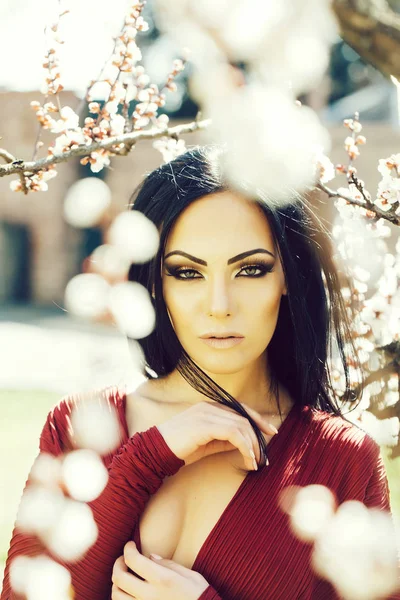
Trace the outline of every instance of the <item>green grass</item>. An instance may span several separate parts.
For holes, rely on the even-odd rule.
[[[29,471],[38,453],[39,436],[49,410],[60,400],[62,395],[53,392],[43,391],[0,390],[0,421],[1,425],[0,446],[1,465],[0,472],[0,574],[1,577],[1,564],[5,561],[14,522],[18,506]],[[391,494],[391,502],[393,514],[396,522],[400,524],[400,457],[393,461],[388,460],[388,449],[382,448],[382,455],[386,466]]]
[[[49,410],[61,399],[62,395],[53,392],[41,391],[0,390],[0,421],[1,425],[0,444],[0,554],[0,564],[5,561],[11,535],[18,506],[29,471],[38,453],[39,445],[39,437]]]
[[[388,457],[390,448],[381,448],[382,455],[386,468],[390,491],[392,511],[395,518],[400,525],[400,456],[391,461]]]

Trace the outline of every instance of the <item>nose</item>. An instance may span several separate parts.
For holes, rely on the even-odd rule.
[[[207,307],[208,314],[217,317],[223,317],[231,312],[231,300],[230,296],[229,285],[225,282],[223,278],[215,278],[214,282],[210,280],[208,284]]]

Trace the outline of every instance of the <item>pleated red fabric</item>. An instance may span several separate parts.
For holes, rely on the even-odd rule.
[[[295,404],[268,446],[269,466],[247,475],[199,551],[192,568],[203,575],[210,585],[197,600],[340,600],[331,583],[316,576],[311,567],[312,546],[298,540],[291,530],[288,516],[279,508],[278,499],[281,490],[290,485],[304,486],[312,484],[325,485],[335,493],[338,504],[351,499],[391,513],[387,476],[378,444],[366,432],[336,416],[314,408]],[[117,410],[121,426],[121,443],[115,451],[102,457],[109,474],[109,481],[103,493],[95,500],[89,503],[99,530],[98,540],[80,561],[66,563],[50,553],[35,537],[23,533],[14,527],[7,558],[0,600],[22,600],[10,587],[9,572],[11,561],[19,555],[33,556],[43,554],[56,560],[70,570],[76,600],[111,600],[113,562],[122,555],[125,543],[133,538],[141,552],[139,520],[149,499],[161,486],[165,477],[174,475],[185,463],[172,452],[156,426],[129,437],[125,413],[126,389],[113,386],[100,391],[110,406]],[[89,395],[72,394],[65,397],[50,411],[40,437],[39,450],[56,456],[76,448],[70,416],[74,407],[78,407]],[[386,600],[400,600],[400,578],[399,592]],[[28,476],[25,489],[31,483]]]

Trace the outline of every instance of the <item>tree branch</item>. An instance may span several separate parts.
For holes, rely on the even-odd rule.
[[[363,208],[367,211],[368,216],[374,217],[374,220],[377,220],[381,218],[386,220],[397,226],[400,226],[400,217],[395,214],[395,212],[387,212],[383,211],[378,207],[371,203],[366,204],[362,201],[353,198],[330,188],[320,181],[319,180],[316,187],[325,193],[332,198],[341,198],[345,200],[349,203]],[[368,215],[369,212],[372,215]]]
[[[153,128],[149,130],[132,132],[105,139],[99,142],[94,142],[89,145],[82,145],[61,154],[55,154],[39,160],[30,162],[16,159],[4,149],[0,149],[0,156],[4,158],[9,163],[6,165],[0,165],[0,177],[14,174],[33,173],[46,169],[57,163],[65,162],[74,157],[81,157],[90,155],[93,152],[100,149],[104,149],[112,151],[116,155],[123,155],[128,153],[132,146],[141,140],[177,136],[206,128],[210,124],[211,120],[207,119],[202,121],[196,121],[161,130],[157,128]],[[124,145],[124,148],[113,148],[120,145]]]

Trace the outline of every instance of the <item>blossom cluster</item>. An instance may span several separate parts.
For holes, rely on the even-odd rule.
[[[94,143],[101,146],[80,160],[82,165],[89,164],[92,171],[96,173],[109,166],[111,157],[125,151],[123,140],[108,148],[102,148],[101,143],[134,131],[140,131],[150,126],[163,131],[167,129],[169,120],[167,115],[158,113],[159,109],[165,106],[166,91],[176,91],[175,78],[185,69],[185,60],[176,59],[162,91],[153,83],[142,65],[137,64],[142,58],[141,50],[136,42],[137,33],[148,31],[148,24],[141,14],[145,3],[138,0],[133,0],[127,12],[121,32],[116,38],[113,54],[105,65],[99,79],[91,82],[86,95],[89,110],[92,116],[86,117],[81,127],[79,115],[69,106],[61,107],[58,95],[62,90],[61,77],[58,67],[57,50],[57,43],[63,43],[58,36],[58,24],[51,26],[52,41],[43,66],[46,70],[45,86],[41,90],[47,95],[43,105],[36,101],[31,102],[31,106],[42,129],[58,134],[53,143],[47,150],[48,156],[72,155],[71,151],[84,148]],[[49,175],[41,170],[32,175],[24,173],[19,180],[11,181],[10,188],[15,191],[46,191]],[[128,107],[132,101],[136,102],[132,115],[128,117]],[[51,94],[57,98],[57,104],[46,99]],[[100,96],[104,97],[103,107],[96,98]],[[37,144],[37,149],[44,145],[40,140]],[[162,142],[154,148],[165,148]],[[52,177],[57,173],[52,164]],[[177,144],[182,149],[182,142]],[[27,181],[24,187],[23,178]]]

